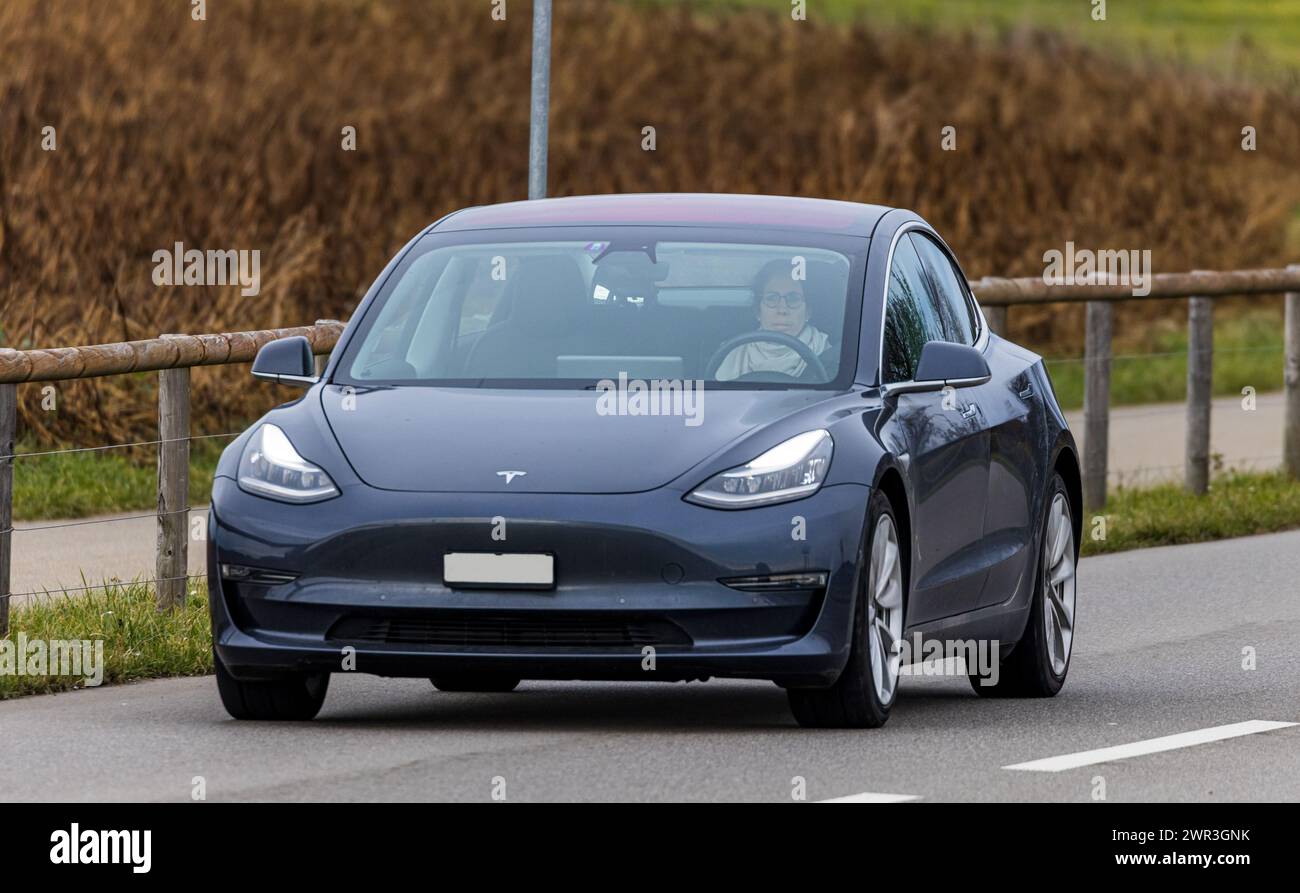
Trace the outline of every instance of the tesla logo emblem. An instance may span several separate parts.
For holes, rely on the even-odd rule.
[[[511,483],[515,477],[523,476],[527,474],[527,471],[509,470],[505,470],[496,472],[497,475],[503,477],[507,485]]]

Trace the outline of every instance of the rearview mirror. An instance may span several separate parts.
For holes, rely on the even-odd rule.
[[[298,386],[310,386],[318,380],[315,374],[314,359],[309,340],[303,336],[293,336],[268,342],[259,351],[253,363],[252,373],[255,378]]]

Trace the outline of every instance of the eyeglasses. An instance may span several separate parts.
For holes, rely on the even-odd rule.
[[[786,307],[791,310],[797,310],[803,307],[805,303],[804,296],[798,292],[792,292],[783,294],[776,292],[767,292],[762,298],[762,302],[765,307],[772,309],[776,309],[783,300]]]

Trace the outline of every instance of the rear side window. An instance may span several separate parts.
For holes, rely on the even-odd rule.
[[[905,237],[897,242],[890,267],[883,356],[883,382],[889,383],[913,380],[923,344],[932,340],[948,340],[935,298],[932,281],[910,239]]]
[[[929,292],[942,322],[944,340],[967,345],[974,345],[976,326],[974,313],[964,285],[960,280],[955,266],[945,251],[932,239],[918,232],[913,232],[908,235],[920,257]]]

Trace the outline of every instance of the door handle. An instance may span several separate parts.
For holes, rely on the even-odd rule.
[[[977,412],[977,405],[971,402],[961,413],[962,418],[971,419]]]

